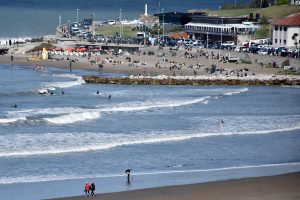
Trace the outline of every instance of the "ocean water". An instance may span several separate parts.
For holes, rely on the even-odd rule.
[[[90,18],[93,13],[95,16],[95,20],[100,21],[111,19],[117,19],[119,16],[119,10],[122,9],[122,19],[137,19],[140,15],[144,14],[144,5],[148,3],[148,14],[154,14],[160,12],[163,8],[165,12],[174,11],[180,11],[185,12],[191,9],[218,9],[219,6],[227,2],[234,3],[234,0],[213,0],[209,1],[203,0],[175,0],[171,1],[167,0],[110,0],[112,1],[94,0],[85,1],[77,0],[53,0],[49,1],[31,0],[0,0],[0,22],[1,26],[0,33],[0,40],[4,40],[10,37],[19,38],[39,36],[54,34],[59,22],[59,16],[62,15],[62,22],[64,23],[68,21],[76,21],[77,13],[76,9],[79,8],[79,19]],[[237,0],[237,2],[247,2],[247,0]]]
[[[80,76],[97,73],[77,70],[70,73],[66,69],[48,68],[38,71],[30,67],[0,65],[0,188],[8,185],[34,183],[49,181],[61,181],[82,178],[104,178],[124,176],[124,170],[130,168],[134,170],[134,174],[153,174],[196,171],[209,171],[215,169],[230,169],[263,166],[283,165],[283,173],[288,172],[292,163],[300,163],[300,88],[286,87],[215,86],[167,86],[133,85],[101,85],[85,84]],[[54,95],[40,95],[39,90],[50,89]],[[102,74],[102,76],[113,76],[113,74]],[[111,95],[111,100],[107,99]],[[223,120],[224,124],[219,123]]]

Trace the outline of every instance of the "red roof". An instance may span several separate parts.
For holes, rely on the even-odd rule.
[[[175,38],[188,38],[188,34],[185,32],[183,33],[175,33],[170,35],[170,37]]]
[[[300,26],[300,13],[296,13],[298,14],[293,14],[288,16],[288,17],[280,19],[274,22],[273,21],[273,25],[288,26]]]

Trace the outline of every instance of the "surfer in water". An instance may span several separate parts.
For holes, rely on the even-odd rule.
[[[222,119],[220,125],[222,128],[224,125],[224,121]]]
[[[96,94],[99,94],[99,90],[97,90]]]
[[[62,89],[62,95],[65,94],[65,93]]]
[[[10,106],[16,108],[18,107],[17,104],[12,105],[14,106]]]
[[[108,96],[109,101],[111,101],[111,95]]]

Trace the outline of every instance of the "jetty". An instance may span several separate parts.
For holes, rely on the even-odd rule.
[[[183,79],[173,78],[159,79],[144,77],[146,78],[134,78],[126,77],[116,78],[112,77],[112,78],[92,76],[84,76],[83,79],[86,83],[93,84],[115,84],[138,85],[190,85],[194,86],[217,85],[242,85],[265,86],[279,86],[283,85],[296,86],[300,86],[300,79],[290,79],[286,78],[280,79],[268,79],[264,80],[258,79],[188,79],[190,78]]]

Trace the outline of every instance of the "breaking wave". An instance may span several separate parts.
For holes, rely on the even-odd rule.
[[[264,130],[246,131],[242,132],[238,131],[226,132],[203,132],[191,131],[187,133],[183,133],[182,131],[165,133],[167,132],[146,133],[134,134],[120,134],[98,133],[87,132],[73,133],[56,133],[34,134],[16,134],[12,137],[11,135],[4,135],[0,136],[0,140],[4,142],[2,144],[4,150],[0,151],[0,157],[23,156],[45,155],[50,154],[60,154],[93,151],[99,151],[124,146],[146,144],[169,142],[173,142],[187,140],[194,138],[200,138],[221,136],[244,135],[250,135],[267,134],[291,131],[300,129],[300,124],[295,124],[297,125],[280,129]],[[81,139],[85,137],[85,141]]]

